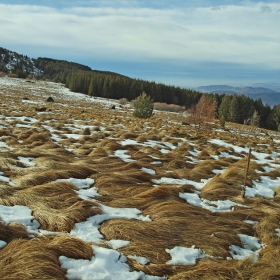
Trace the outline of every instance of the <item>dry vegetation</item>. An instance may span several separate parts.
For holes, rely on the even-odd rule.
[[[256,152],[263,154],[264,161],[260,162],[253,152],[246,183],[249,188],[264,175],[274,179],[280,178],[279,145],[280,136],[271,132],[248,134],[242,126],[242,136],[236,125],[227,124],[228,131],[216,129],[202,131],[196,137],[194,127],[180,123],[180,115],[166,112],[157,112],[152,118],[145,120],[133,118],[131,110],[116,106],[116,110],[110,109],[111,105],[79,99],[74,101],[65,97],[62,86],[44,82],[27,83],[17,80],[18,86],[8,81],[5,85],[0,85],[0,174],[10,181],[0,179],[0,206],[22,205],[30,208],[34,217],[40,224],[38,233],[31,234],[20,222],[0,223],[0,240],[7,242],[7,246],[0,250],[0,269],[1,279],[66,279],[66,272],[58,262],[61,255],[77,259],[90,259],[94,254],[91,244],[70,234],[75,224],[95,215],[103,213],[102,205],[120,208],[136,208],[142,211],[143,216],[149,215],[152,221],[144,221],[133,219],[108,219],[98,228],[105,240],[97,246],[108,246],[105,242],[114,239],[128,240],[131,244],[117,250],[126,256],[138,255],[150,260],[144,265],[129,257],[127,262],[132,270],[140,270],[149,275],[164,276],[169,279],[280,279],[280,240],[275,231],[280,225],[280,186],[276,189],[274,198],[264,198],[260,196],[243,198],[241,194],[246,164],[246,147],[251,147]],[[200,198],[211,201],[229,200],[248,207],[237,207],[227,212],[213,212],[190,204],[179,196],[180,193],[194,193],[198,191],[189,180],[202,185],[201,180],[208,180],[200,191]],[[242,247],[238,233],[258,237],[264,246],[257,262],[249,258],[244,260],[230,260],[229,248],[232,244]],[[166,264],[172,257],[165,251],[176,246],[189,247],[194,245],[209,256],[197,261],[196,265],[190,266]],[[95,181],[88,188],[97,188],[99,196],[86,199],[80,198],[78,187],[72,182],[55,180],[70,178],[84,179],[89,178]],[[209,140],[221,139],[230,145],[225,147]],[[57,232],[49,235],[40,234],[40,229]],[[245,224],[246,220],[259,221],[257,225]],[[48,96],[54,97],[54,103],[45,102]],[[30,158],[30,165],[20,158]],[[43,113],[37,110],[42,107],[47,108]],[[169,181],[160,182],[161,178],[169,178]],[[119,157],[126,154],[126,161]],[[234,147],[244,148],[236,151]]]

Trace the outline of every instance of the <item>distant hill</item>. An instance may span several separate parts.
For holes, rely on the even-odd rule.
[[[183,88],[137,79],[128,77],[114,72],[108,71],[93,70],[88,66],[73,62],[43,57],[32,59],[25,55],[22,55],[0,47],[0,71],[8,75],[13,75],[13,77],[26,78],[32,78],[49,80],[65,84],[65,86],[74,92],[84,93],[93,97],[101,97],[115,99],[125,98],[130,101],[135,99],[144,91],[156,102],[171,104],[175,104],[187,108],[197,103],[203,93],[190,89]]]
[[[39,69],[35,64],[35,60],[28,57],[28,56],[16,53],[16,52],[11,51],[4,48],[0,47],[0,71],[12,73],[16,74],[21,78],[26,78],[28,75],[39,76],[42,74],[42,70]]]
[[[257,83],[250,85],[253,87],[262,87],[267,88],[273,90],[277,92],[280,92],[280,83]]]
[[[278,92],[274,90],[268,88],[262,87],[233,87],[226,85],[211,85],[207,86],[201,86],[196,88],[196,90],[203,92],[209,93],[228,94],[235,94],[244,95],[249,97],[255,100],[260,98],[263,102],[264,104],[268,104],[272,107],[280,103],[280,91]],[[260,85],[270,85],[268,84],[257,84]],[[279,88],[276,86],[274,86],[274,88]]]
[[[4,48],[0,47],[0,71],[16,74],[21,78],[25,78],[30,75],[39,78],[45,78],[49,79],[56,80],[62,76],[66,77],[71,71],[89,71],[99,73],[114,75],[121,75],[113,72],[105,71],[93,70],[88,66],[73,62],[69,62],[64,60],[60,60],[49,58],[44,57],[40,57],[36,59],[8,50]]]

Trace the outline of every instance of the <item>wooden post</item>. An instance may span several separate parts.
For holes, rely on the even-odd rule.
[[[249,149],[247,161],[245,172],[244,177],[243,187],[241,195],[243,199],[244,198],[245,192],[245,187],[248,174],[250,162],[251,152],[251,146]]]

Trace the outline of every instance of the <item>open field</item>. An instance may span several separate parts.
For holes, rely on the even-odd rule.
[[[226,124],[226,131],[213,124],[211,129],[202,131],[199,137],[194,137],[195,133],[191,126],[182,124],[182,114],[156,111],[152,119],[135,119],[129,106],[120,106],[118,101],[99,99],[69,92],[63,85],[40,81],[33,82],[2,77],[0,81],[0,236],[0,279],[127,279],[173,279],[280,279],[280,162],[279,151],[280,135],[276,132],[259,130],[234,124]],[[253,148],[245,186],[244,180],[249,147]],[[51,96],[55,102],[45,101]]]

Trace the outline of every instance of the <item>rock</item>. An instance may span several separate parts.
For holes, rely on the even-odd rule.
[[[54,99],[52,97],[48,97],[47,102],[54,102]]]

